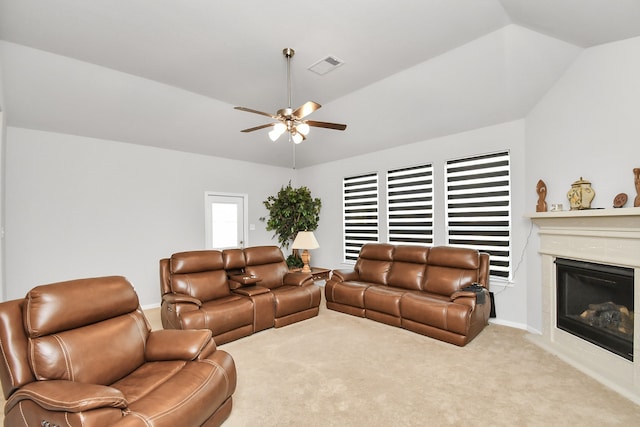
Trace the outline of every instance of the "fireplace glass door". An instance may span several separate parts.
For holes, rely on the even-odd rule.
[[[632,268],[607,265],[561,258],[556,258],[557,302],[557,327],[612,352],[629,360],[633,360],[634,273]]]

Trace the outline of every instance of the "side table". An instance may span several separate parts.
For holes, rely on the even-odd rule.
[[[322,280],[326,281],[330,279],[331,273],[331,269],[324,268],[318,267],[310,267],[314,282],[317,281]],[[290,271],[294,271],[299,272],[303,269],[299,268],[293,268],[295,269],[290,269]]]

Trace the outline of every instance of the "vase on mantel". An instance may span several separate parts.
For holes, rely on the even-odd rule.
[[[571,210],[577,210],[590,209],[591,203],[595,196],[595,191],[591,186],[591,182],[587,181],[580,177],[580,179],[574,182],[567,194],[567,197],[569,201]]]

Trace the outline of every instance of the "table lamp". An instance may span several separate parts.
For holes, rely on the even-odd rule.
[[[315,249],[320,247],[312,231],[299,231],[292,245],[292,249],[302,249],[303,251],[300,257],[304,265],[301,271],[305,273],[310,273],[311,271],[309,264],[310,262],[310,258],[309,249]]]

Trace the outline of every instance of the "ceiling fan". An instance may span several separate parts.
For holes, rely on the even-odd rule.
[[[304,118],[315,111],[322,107],[321,105],[313,101],[309,101],[303,104],[294,110],[291,107],[291,92],[290,61],[296,52],[290,48],[284,48],[283,53],[287,61],[287,83],[288,107],[278,110],[275,115],[260,111],[244,107],[234,107],[235,109],[266,116],[276,120],[276,122],[245,129],[240,131],[246,133],[270,127],[274,127],[269,133],[270,140],[275,141],[284,133],[288,132],[294,143],[298,144],[305,140],[308,133],[311,127],[317,127],[338,130],[345,130],[347,126],[343,124],[306,120]]]

